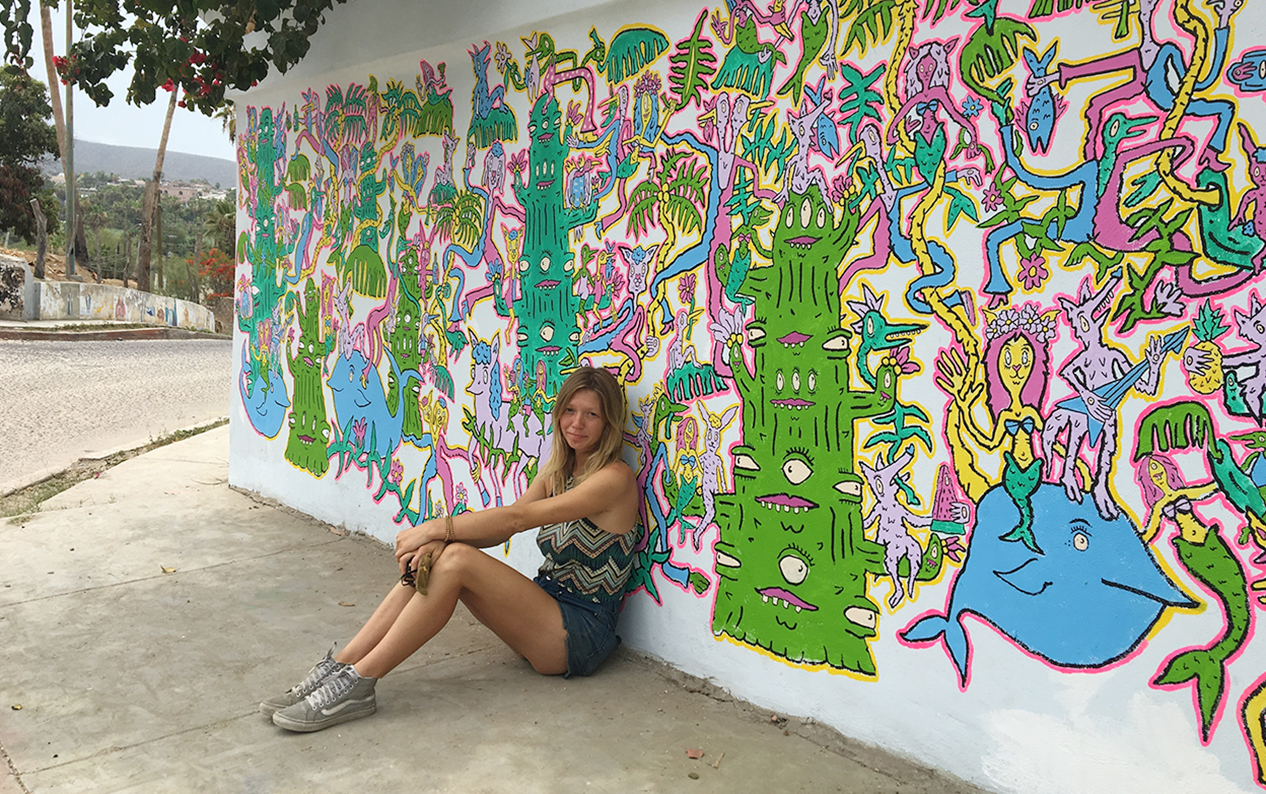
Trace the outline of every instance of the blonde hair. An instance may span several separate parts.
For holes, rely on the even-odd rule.
[[[601,404],[604,423],[602,435],[594,452],[589,456],[584,470],[576,475],[573,486],[620,458],[624,441],[623,434],[627,413],[626,399],[623,388],[605,368],[583,367],[576,370],[564,381],[557,394],[551,414],[552,444],[549,458],[536,475],[540,478],[545,478],[552,495],[562,493],[567,487],[567,483],[575,464],[575,452],[565,441],[560,425],[562,415],[574,395],[580,391],[587,390],[596,394]]]

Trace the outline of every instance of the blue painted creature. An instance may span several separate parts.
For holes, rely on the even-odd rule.
[[[1227,80],[1237,86],[1240,91],[1245,92],[1266,91],[1266,49],[1254,49],[1246,52],[1242,55],[1240,60],[1228,68],[1226,75]]]
[[[400,405],[406,390],[397,390],[397,404],[393,415],[388,409],[384,386],[377,370],[371,366],[360,350],[354,350],[348,355],[339,355],[327,381],[333,399],[335,414],[340,431],[344,437],[354,432],[354,425],[363,420],[363,435],[357,440],[356,448],[371,453],[372,458],[387,462],[401,442],[403,415]]]
[[[244,409],[252,427],[261,435],[269,439],[276,438],[285,421],[287,409],[291,404],[286,388],[286,383],[279,369],[271,368],[263,370],[267,377],[266,383],[260,377],[251,375],[254,370],[249,366],[248,355],[244,346],[242,367],[239,373],[239,389]]]
[[[1054,93],[1049,82],[1043,82],[1040,89],[1027,100],[1020,103],[1016,111],[1024,118],[1024,131],[1031,151],[1046,153],[1053,135],[1055,123],[1067,106],[1063,98]],[[1035,53],[1026,47],[1023,51],[1023,57],[1034,79],[1042,78],[1051,73],[1058,46],[1055,42],[1039,59]]]
[[[997,530],[1017,525],[1021,512],[1000,485],[987,491],[977,509],[976,526],[961,573],[955,579],[946,613],[925,615],[901,632],[902,639],[916,644],[944,640],[964,688],[968,681],[971,650],[963,619],[968,614],[979,617],[1034,655],[1058,667],[1097,668],[1116,662],[1136,649],[1167,608],[1198,606],[1159,567],[1129,519],[1124,514],[1111,521],[1102,518],[1091,503],[1070,501],[1060,486],[1043,482],[1031,496],[1034,537],[1042,551],[1037,553],[1025,544],[1000,538]]]

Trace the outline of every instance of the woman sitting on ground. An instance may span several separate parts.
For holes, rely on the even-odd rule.
[[[458,600],[542,675],[590,675],[616,646],[615,628],[637,540],[638,490],[634,472],[621,459],[626,408],[623,390],[607,370],[585,367],[571,374],[561,386],[552,412],[553,450],[526,493],[511,505],[427,521],[397,534],[396,555],[402,576],[358,634],[336,655],[328,652],[301,683],[259,706],[278,726],[294,731],[314,731],[375,713],[375,683],[434,637],[450,618]],[[546,559],[534,580],[478,549],[500,545],[518,532],[541,526],[537,541]],[[406,582],[423,564],[430,554],[430,573],[425,595]]]

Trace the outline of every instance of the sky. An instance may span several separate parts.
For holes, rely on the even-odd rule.
[[[131,78],[131,70],[115,75],[108,83],[114,95],[108,106],[98,107],[82,92],[76,91],[73,100],[75,140],[156,149],[160,141],[167,103],[167,93],[159,90],[154,104],[139,107],[126,103],[127,86]],[[234,160],[235,150],[219,120],[204,116],[199,112],[176,107],[168,140],[168,150]],[[31,56],[36,62],[30,71],[33,77],[47,82],[48,76],[45,71],[38,3],[32,3],[31,23],[34,28]],[[54,47],[56,55],[64,55],[66,37],[63,5],[52,10]],[[62,86],[62,99],[64,104],[66,86]]]

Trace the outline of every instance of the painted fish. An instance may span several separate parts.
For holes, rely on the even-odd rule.
[[[1024,119],[1024,130],[1031,151],[1046,153],[1052,137],[1056,119],[1062,114],[1065,104],[1061,98],[1057,96],[1049,85],[1045,85],[1026,102],[1021,104],[1019,110]],[[1057,44],[1053,44],[1039,60],[1035,53],[1027,48],[1023,49],[1023,57],[1034,79],[1048,76],[1057,51]]]
[[[954,581],[946,613],[924,615],[899,634],[909,643],[927,643],[943,638],[963,684],[968,685],[970,647],[963,620],[968,613],[984,620],[1029,652],[1059,667],[1094,668],[1119,660],[1135,649],[1168,606],[1193,607],[1197,605],[1164,574],[1126,516],[1104,521],[1090,501],[1080,504],[1069,500],[1061,486],[1043,482],[1032,495],[1033,533],[1040,553],[1019,542],[1002,540],[997,531],[1018,525],[1021,513],[1001,485],[988,490],[977,508],[977,519],[964,565]]]

